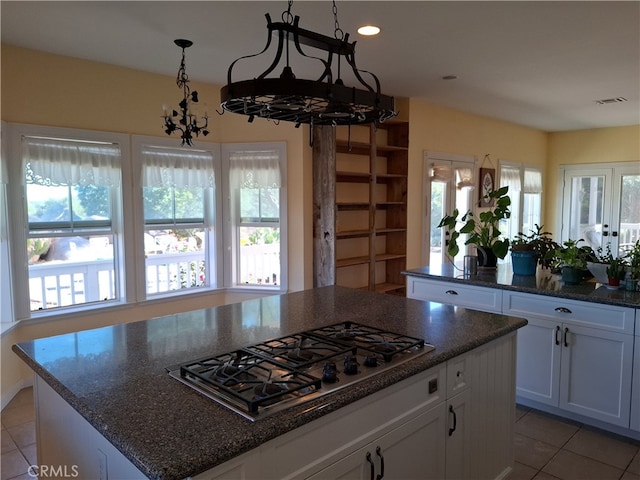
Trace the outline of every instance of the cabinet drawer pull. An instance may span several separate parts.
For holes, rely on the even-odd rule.
[[[560,345],[560,341],[559,340],[558,335],[560,332],[560,326],[556,326],[555,335],[555,343],[556,345]]]
[[[556,312],[563,313],[567,313],[569,314],[573,312],[569,309],[565,307],[557,307],[554,309]]]
[[[375,466],[373,461],[371,457],[371,453],[369,452],[366,453],[366,459],[368,463],[369,461],[370,467],[370,479],[373,480],[375,479]]]
[[[449,430],[448,434],[450,435],[448,436],[452,436],[452,435],[456,429],[457,423],[457,416],[455,411],[452,405],[450,405],[449,410],[449,412],[453,414],[453,425]]]
[[[458,293],[454,290],[448,290],[444,292],[448,295],[458,295]]]
[[[567,339],[568,337],[569,329],[567,326],[564,330],[564,346],[567,347],[569,346]]]
[[[376,450],[376,454],[380,457],[380,465],[381,473],[377,475],[376,480],[382,480],[384,476],[384,458],[381,451],[381,447],[377,446]]]

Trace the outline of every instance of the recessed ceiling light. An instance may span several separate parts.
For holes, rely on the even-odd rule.
[[[380,27],[373,25],[364,25],[366,26],[359,27],[357,30],[358,33],[365,36],[371,36],[379,34],[381,30]]]
[[[442,77],[440,77],[444,80],[454,80],[458,78],[456,75],[447,75]]]

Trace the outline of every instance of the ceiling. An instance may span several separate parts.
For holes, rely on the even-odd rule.
[[[374,72],[380,78],[383,94],[422,99],[431,103],[549,131],[557,131],[640,124],[640,1],[587,1],[491,1],[337,1],[339,26],[356,42],[357,67]],[[195,42],[187,52],[187,71],[190,79],[225,85],[228,65],[239,56],[261,52],[267,40],[265,12],[278,22],[288,2],[282,1],[42,1],[2,1],[0,5],[2,43],[175,76],[180,62],[180,50],[172,41],[183,37]],[[291,12],[300,16],[300,27],[334,37],[334,22],[331,1],[294,1]],[[383,29],[379,36],[366,38],[358,35],[355,29],[363,23],[375,23]],[[293,68],[298,78],[316,78],[305,63]],[[264,63],[244,64],[249,78],[262,72]],[[628,101],[598,105],[594,101],[620,97]],[[445,75],[457,75],[456,80],[442,80]]]

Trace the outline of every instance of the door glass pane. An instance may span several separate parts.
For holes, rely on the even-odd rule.
[[[460,189],[454,189],[455,199],[455,207],[461,213],[460,218],[471,208],[471,201],[470,203],[471,193],[475,191],[470,188],[464,188]],[[454,259],[455,266],[462,270],[463,266],[463,258],[468,252],[469,247],[465,246],[465,243],[468,237],[468,234],[461,234],[457,240],[458,245],[460,248],[458,255]],[[463,226],[463,222],[458,222],[457,229],[458,230]]]
[[[624,255],[624,253],[632,248],[636,241],[640,239],[640,175],[623,175],[621,183],[619,246],[620,255]]]
[[[444,229],[438,227],[439,222],[445,216],[444,203],[444,197],[446,189],[446,183],[440,182],[431,182],[431,189],[430,214],[431,223],[430,228],[430,266],[440,266],[442,263],[442,248],[444,244]]]
[[[591,246],[594,250],[601,246],[602,236],[603,211],[605,176],[593,175],[595,176],[573,176],[571,182],[571,190],[569,222],[569,238],[576,240],[583,239],[587,245]]]

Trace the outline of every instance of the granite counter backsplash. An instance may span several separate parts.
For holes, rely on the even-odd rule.
[[[522,276],[513,274],[509,264],[501,264],[495,269],[478,270],[478,275],[464,275],[462,270],[456,268],[447,263],[440,268],[423,267],[405,271],[403,274],[421,277],[495,288],[506,290],[511,290],[577,300],[623,306],[635,308],[640,307],[640,291],[628,291],[623,288],[612,290],[597,282],[592,278],[578,285],[565,285],[560,276],[552,273],[547,269],[538,268],[536,276]]]

